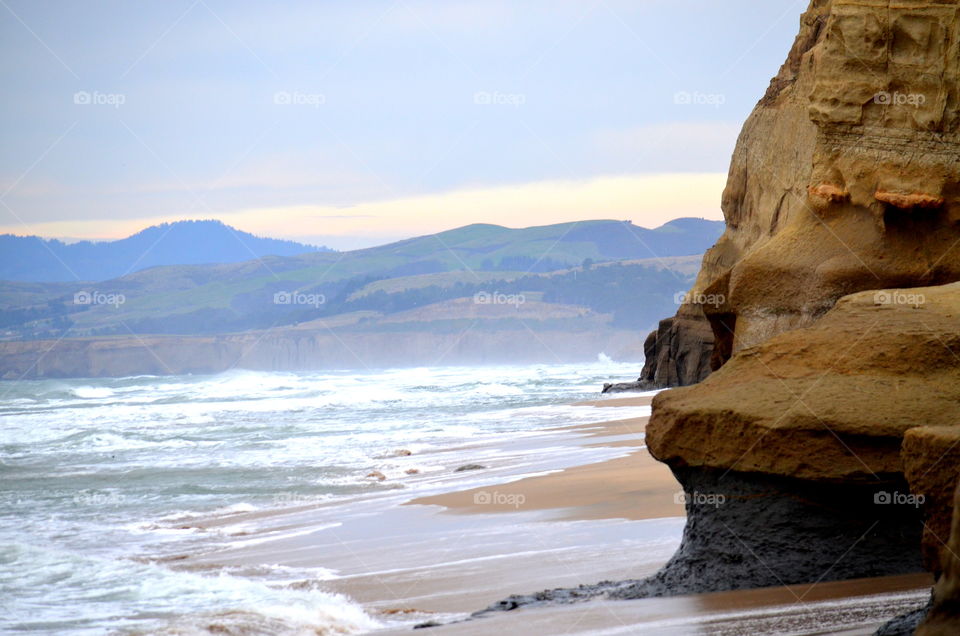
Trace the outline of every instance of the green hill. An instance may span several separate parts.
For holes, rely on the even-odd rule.
[[[155,267],[101,283],[0,283],[0,332],[5,339],[23,339],[140,333],[218,333],[292,325],[359,311],[386,315],[485,292],[543,294],[544,301],[581,306],[610,316],[619,324],[645,328],[655,319],[673,312],[673,294],[688,288],[694,269],[684,256],[701,254],[721,234],[723,223],[694,219],[679,219],[651,231],[618,221],[591,221],[517,229],[478,224],[367,249],[339,253],[314,252],[291,257],[270,256],[238,263]]]

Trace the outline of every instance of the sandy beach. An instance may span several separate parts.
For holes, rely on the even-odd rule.
[[[401,457],[398,462],[446,464],[442,477],[414,474],[388,492],[350,500],[224,516],[194,522],[197,529],[236,536],[229,547],[204,554],[182,554],[167,563],[179,569],[208,572],[218,570],[251,572],[259,568],[322,568],[333,575],[288,583],[346,595],[358,602],[383,626],[382,633],[405,633],[416,624],[434,620],[445,625],[430,630],[440,634],[535,633],[633,633],[642,627],[646,633],[680,634],[691,633],[771,633],[784,621],[813,627],[827,615],[839,629],[866,634],[889,617],[923,603],[931,583],[926,575],[664,599],[582,603],[570,606],[526,609],[459,623],[471,613],[512,594],[600,581],[639,578],[653,574],[678,548],[685,518],[678,486],[668,468],[652,459],[642,443],[647,417],[616,418],[620,407],[648,407],[650,396],[604,399],[578,404],[581,409],[604,409],[605,422],[554,428],[532,436],[454,449],[431,457]],[[485,469],[455,472],[455,464],[472,458]],[[418,479],[430,492],[422,497],[409,495]]]
[[[621,519],[636,520],[683,516],[683,507],[674,500],[680,489],[668,468],[651,457],[643,445],[643,433],[647,418],[607,421],[603,424],[568,427],[562,430],[575,431],[585,436],[585,446],[624,447],[632,449],[629,455],[598,463],[576,466],[551,474],[526,478],[498,485],[495,494],[484,488],[475,488],[415,499],[408,503],[416,505],[439,505],[451,512],[466,513],[512,512],[521,507],[526,510],[557,510],[555,518],[571,520],[602,519]],[[621,405],[636,406],[647,400],[634,400]],[[490,494],[492,500],[488,501],[484,494]],[[595,406],[592,402],[583,406]]]

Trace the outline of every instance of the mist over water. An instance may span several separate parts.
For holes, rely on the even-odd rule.
[[[0,384],[0,604],[0,625],[12,630],[74,634],[110,631],[178,629],[178,617],[189,615],[263,633],[295,633],[327,627],[360,632],[377,624],[349,599],[289,584],[297,580],[323,580],[337,575],[330,570],[277,568],[269,572],[183,572],[159,565],[156,559],[186,550],[201,552],[220,542],[245,536],[245,529],[227,528],[204,534],[188,523],[196,517],[286,507],[408,488],[396,479],[380,483],[364,477],[373,469],[391,472],[390,456],[401,448],[417,454],[485,440],[533,434],[545,428],[605,419],[603,413],[568,405],[595,396],[603,380],[637,375],[636,364],[619,364],[602,357],[596,364],[398,369],[366,372],[274,373],[238,371],[212,376],[137,377],[95,380],[50,380]]]

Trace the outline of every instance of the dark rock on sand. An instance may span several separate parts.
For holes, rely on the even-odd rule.
[[[459,467],[455,469],[455,472],[461,472],[475,470],[482,470],[488,468],[482,465],[476,464],[467,464]]]
[[[912,636],[916,633],[917,628],[927,615],[932,601],[925,606],[891,620],[886,623],[875,632],[873,636]]]
[[[711,327],[701,309],[693,305],[681,306],[677,316],[661,320],[657,329],[649,334],[645,342],[645,363],[637,382],[647,390],[690,385],[701,381],[707,377],[711,371],[710,362],[713,350],[714,336]]]
[[[651,387],[640,381],[634,382],[612,383],[605,383],[601,392],[604,394],[609,393],[632,392],[641,392],[651,390]]]
[[[661,320],[657,329],[648,335],[644,343],[645,362],[639,378],[633,382],[605,384],[601,393],[649,391],[659,389],[696,384],[706,378],[712,370],[710,362],[713,350],[714,337],[709,323],[701,310],[694,306],[684,306],[676,317]]]

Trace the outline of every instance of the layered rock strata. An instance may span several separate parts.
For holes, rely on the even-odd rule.
[[[535,602],[576,600],[597,595],[622,598],[731,589],[900,573],[925,567],[937,577],[936,593],[920,633],[960,634],[960,521],[954,520],[954,494],[960,469],[960,262],[960,3],[955,0],[813,0],[801,19],[801,29],[787,59],[745,125],[735,148],[722,205],[728,229],[705,257],[699,277],[673,322],[652,337],[652,358],[641,379],[660,386],[694,384],[658,394],[647,430],[649,452],[670,466],[688,494],[688,521],[681,548],[662,571],[649,580],[602,584],[508,599],[498,609]],[[890,626],[890,633],[910,632],[927,612],[922,608],[913,617]],[[708,347],[711,373],[705,380],[691,369],[703,370]],[[703,323],[709,324],[713,344],[703,334]]]
[[[665,392],[656,396],[646,438],[651,454],[670,465],[693,501],[711,493],[727,496],[718,510],[688,505],[688,526],[680,552],[666,568],[690,576],[707,567],[718,588],[773,584],[770,577],[789,583],[905,572],[925,565],[938,574],[944,538],[948,536],[950,506],[959,468],[952,445],[960,443],[960,282],[950,285],[912,290],[916,304],[885,304],[883,294],[863,292],[846,297],[811,327],[786,332],[734,356],[725,366],[698,385]],[[820,552],[834,556],[803,569],[796,566]],[[726,546],[714,537],[726,534],[749,538]],[[813,509],[792,510],[782,502],[802,502]],[[746,484],[753,484],[753,498],[738,497]],[[744,563],[752,563],[757,572],[746,571]],[[758,498],[768,502],[755,509]],[[887,290],[889,296],[905,290]]]
[[[813,326],[786,332],[742,351],[702,383],[657,394],[645,437],[651,454],[669,465],[685,491],[687,519],[681,546],[666,566],[650,579],[613,582],[510,597],[486,610],[505,610],[531,604],[578,601],[599,596],[625,599],[816,582],[916,572],[926,566],[943,581],[948,571],[938,565],[952,553],[946,550],[954,491],[960,469],[960,284],[913,289],[915,304],[888,304],[884,299],[907,291],[860,292],[843,298]],[[960,586],[960,577],[952,587],[942,583],[944,604],[948,611]],[[954,538],[960,544],[960,526]]]
[[[661,386],[683,386],[703,379],[690,369],[718,368],[736,352],[784,331],[813,323],[842,296],[861,290],[943,284],[960,279],[960,263],[955,244],[960,235],[960,14],[957,1],[814,0],[801,19],[801,30],[785,62],[745,124],[734,152],[722,204],[728,230],[704,258],[703,268],[669,332],[658,331],[656,353],[640,379]],[[714,343],[705,348],[704,321],[709,321]]]

